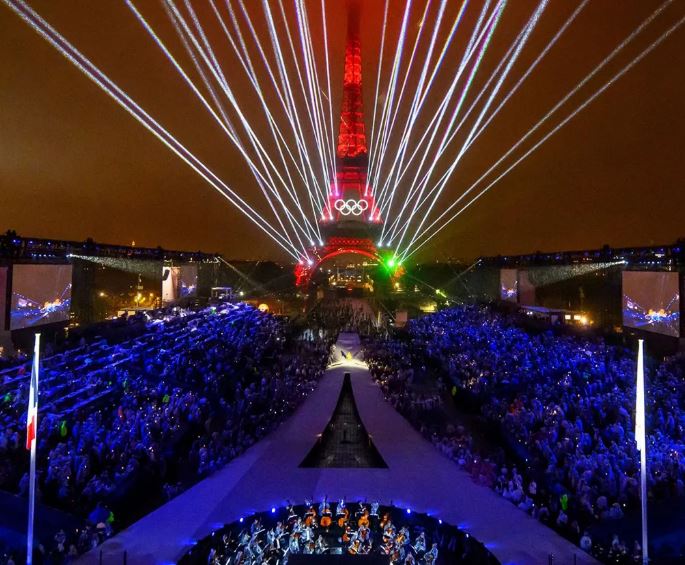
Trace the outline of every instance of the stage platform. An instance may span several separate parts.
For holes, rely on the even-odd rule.
[[[484,544],[504,564],[545,564],[552,553],[557,564],[578,563],[597,563],[590,556],[486,487],[477,485],[450,460],[442,455],[384,400],[381,390],[372,380],[361,358],[359,339],[356,334],[342,334],[336,346],[336,360],[328,370],[317,388],[292,416],[274,432],[219,471],[118,534],[100,547],[81,557],[79,563],[98,564],[101,549],[104,564],[123,562],[124,550],[129,565],[175,562],[197,541],[224,525],[250,514],[285,505],[287,499],[299,504],[307,498],[336,500],[343,496],[350,501],[366,499],[428,513],[469,533]],[[300,465],[326,426],[336,406],[346,371],[350,373],[354,396],[360,417],[388,468],[304,468]],[[343,359],[341,352],[351,353],[351,359]]]

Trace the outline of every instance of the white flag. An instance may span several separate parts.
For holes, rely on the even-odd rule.
[[[639,343],[637,367],[636,407],[635,416],[635,437],[637,444],[637,448],[641,451],[646,448],[646,442],[645,437],[646,433],[645,424],[645,392],[644,369],[644,359],[643,344],[644,340],[640,339]]]

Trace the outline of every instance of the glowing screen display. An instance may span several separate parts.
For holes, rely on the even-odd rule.
[[[185,265],[180,267],[180,296],[185,297],[196,296],[197,292],[198,274],[198,269],[196,265]]]
[[[72,275],[72,265],[13,265],[10,323],[10,330],[14,330],[69,320],[71,301]]]
[[[500,298],[506,301],[517,302],[518,294],[517,269],[500,269]]]
[[[197,292],[198,270],[197,265],[181,265],[183,266],[163,267],[162,294],[163,302],[167,303],[175,301],[181,298],[196,296]]]
[[[672,272],[623,271],[622,276],[623,302],[623,322],[624,326],[667,335],[674,337],[680,337],[680,307],[679,274]]]

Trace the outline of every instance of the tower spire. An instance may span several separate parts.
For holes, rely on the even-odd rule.
[[[348,21],[344,73],[343,92],[337,148],[337,157],[342,158],[353,158],[367,154],[367,149],[364,122],[362,92],[361,45],[359,35],[360,9],[358,1],[349,1],[348,6]]]
[[[381,263],[376,244],[383,222],[380,211],[376,205],[373,188],[368,181],[368,150],[364,122],[362,95],[362,76],[360,30],[360,0],[347,0],[348,21],[343,82],[343,91],[335,163],[335,176],[330,183],[327,201],[324,207],[320,221],[321,232],[325,243],[313,248],[312,253],[315,260],[303,260],[298,263],[295,272],[298,287],[308,285],[312,274],[322,262],[340,255],[357,254]]]
[[[347,0],[348,22],[343,83],[343,91],[336,156],[336,176],[330,187],[327,207],[323,213],[322,222],[355,221],[364,223],[379,224],[383,222],[376,206],[372,188],[368,183],[368,151],[365,132],[362,95],[362,74],[360,32],[360,0]]]

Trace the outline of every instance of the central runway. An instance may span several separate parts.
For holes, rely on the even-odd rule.
[[[504,564],[545,564],[551,552],[557,564],[572,563],[576,553],[578,563],[597,563],[575,546],[529,516],[488,488],[477,485],[449,459],[443,456],[385,401],[361,359],[359,340],[357,334],[341,334],[336,347],[336,359],[315,390],[290,419],[270,435],[216,473],[142,519],[81,558],[80,563],[98,563],[100,549],[103,554],[103,563],[121,563],[126,549],[129,564],[175,563],[198,540],[224,525],[251,513],[285,505],[286,498],[300,504],[307,498],[336,500],[343,496],[349,501],[367,499],[429,513],[468,532],[482,542]],[[350,372],[355,402],[363,423],[388,468],[299,468],[300,464],[316,442],[335,409],[345,372]],[[341,351],[351,354],[351,359],[343,359]]]

